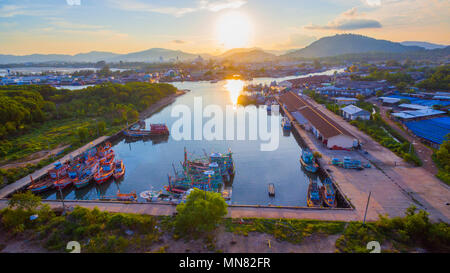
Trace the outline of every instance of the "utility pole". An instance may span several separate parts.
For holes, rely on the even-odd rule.
[[[365,225],[366,217],[367,213],[370,200],[371,194],[371,190],[369,193],[368,200],[367,202],[364,216],[363,225]]]

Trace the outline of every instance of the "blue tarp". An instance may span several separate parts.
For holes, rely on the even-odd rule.
[[[419,121],[405,122],[406,126],[416,135],[423,138],[438,144],[442,144],[444,140],[446,135],[450,133],[450,117],[440,117],[442,118],[437,118]]]
[[[438,105],[445,106],[450,105],[450,101],[431,100],[427,100],[413,97],[397,95],[390,95],[392,96],[387,96],[391,98],[406,99],[408,100],[412,103],[410,104],[415,104],[432,107],[434,105]]]

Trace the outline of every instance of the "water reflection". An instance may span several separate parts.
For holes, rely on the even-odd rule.
[[[240,95],[244,87],[244,82],[241,80],[227,80],[225,87],[228,91],[230,96],[231,101],[235,107],[237,104],[238,98]]]

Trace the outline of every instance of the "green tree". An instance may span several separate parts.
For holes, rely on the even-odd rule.
[[[101,122],[98,122],[97,126],[98,132],[100,135],[104,134],[106,127],[106,123],[103,121],[99,121]]]
[[[14,194],[10,200],[8,201],[8,205],[10,208],[23,209],[28,211],[32,211],[34,210],[41,205],[41,197],[39,196],[34,195],[31,191],[26,191],[28,192]]]
[[[194,191],[189,194],[185,203],[179,204],[176,209],[178,213],[175,220],[175,226],[177,231],[185,234],[211,231],[215,229],[220,220],[227,214],[227,205],[225,201],[219,193],[210,192],[206,192],[195,188]]]
[[[87,140],[89,133],[87,128],[79,128],[78,131],[78,136],[80,141],[83,142]]]
[[[448,134],[445,141],[441,144],[439,150],[434,153],[433,157],[439,168],[439,173],[438,171],[437,177],[444,181],[445,183],[450,184],[450,134]]]

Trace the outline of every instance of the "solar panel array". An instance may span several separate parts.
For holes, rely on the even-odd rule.
[[[438,118],[431,119],[418,121],[406,122],[406,126],[416,135],[423,138],[436,143],[442,144],[445,139],[445,135],[450,134],[450,117],[442,117]]]

